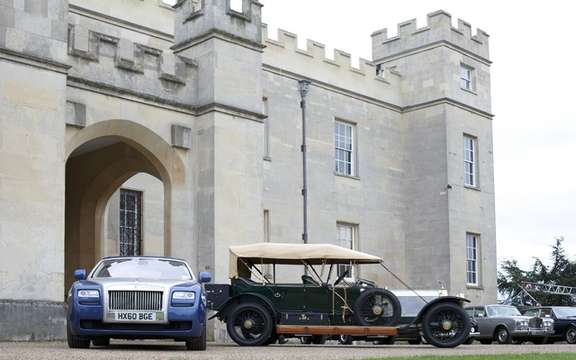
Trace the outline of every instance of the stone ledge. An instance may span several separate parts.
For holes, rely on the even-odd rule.
[[[46,341],[63,340],[66,336],[66,304],[63,302],[43,301],[37,300],[20,300],[0,299],[0,337],[0,341]]]

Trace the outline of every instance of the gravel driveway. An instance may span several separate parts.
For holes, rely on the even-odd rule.
[[[464,355],[483,354],[524,353],[535,352],[542,353],[565,352],[576,352],[576,345],[559,344],[551,345],[477,345],[461,346],[455,349],[439,349],[424,345],[405,345],[383,346],[355,345],[350,346],[330,345],[321,346],[317,345],[306,346],[293,344],[254,348],[240,347],[233,345],[221,345],[211,344],[206,352],[187,352],[179,343],[150,341],[146,342],[137,342],[113,341],[109,348],[93,348],[89,350],[74,350],[68,349],[65,343],[58,342],[40,343],[0,343],[0,359],[40,359],[44,360],[83,359],[89,360],[128,359],[142,360],[147,359],[200,359],[204,360],[215,359],[229,360],[236,359],[288,360],[355,359],[362,359],[370,357],[414,356],[419,355]]]

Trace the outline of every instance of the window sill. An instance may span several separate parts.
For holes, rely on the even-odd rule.
[[[461,86],[461,90],[462,90],[469,93],[474,95],[478,95],[478,94],[475,90],[469,89],[462,87]]]
[[[472,290],[477,290],[482,291],[484,290],[483,286],[477,285],[473,285],[467,284],[466,287],[467,289]]]
[[[464,188],[467,189],[476,191],[480,192],[482,191],[480,187],[476,186],[464,185]]]
[[[349,179],[356,180],[360,180],[360,177],[356,176],[349,175],[343,174],[336,172],[334,172],[334,175],[338,177],[348,178]]]

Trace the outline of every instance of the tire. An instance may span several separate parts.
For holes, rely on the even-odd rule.
[[[493,342],[493,340],[481,339],[483,340],[479,340],[480,343],[484,345],[491,345]]]
[[[69,326],[67,326],[67,343],[69,348],[76,349],[86,349],[90,348],[90,339],[81,336],[73,335],[70,330]]]
[[[277,340],[278,344],[283,345],[287,343],[288,343],[288,339],[283,335],[279,335]]]
[[[397,297],[390,291],[383,289],[369,289],[362,293],[353,305],[354,317],[357,325],[366,326],[393,326],[399,323],[401,315],[401,306]]]
[[[95,346],[102,347],[106,347],[110,345],[110,338],[95,338],[92,340],[92,344]]]
[[[438,303],[427,310],[423,317],[422,324],[422,332],[424,337],[428,343],[436,347],[443,348],[451,348],[456,347],[464,343],[469,336],[470,332],[470,319],[467,313],[459,305],[452,303]]]
[[[323,345],[325,344],[327,340],[327,336],[323,335],[315,335],[313,336],[312,337],[312,343],[318,345]]]
[[[186,349],[190,351],[205,351],[207,347],[206,330],[206,325],[204,325],[202,333],[200,337],[187,339],[186,342]]]
[[[496,329],[494,334],[494,338],[498,344],[511,344],[512,342],[512,338],[509,332],[506,327],[501,326]]]
[[[300,337],[300,340],[301,344],[308,345],[312,344],[312,336],[302,336],[304,337]]]
[[[265,345],[273,335],[273,320],[269,311],[263,306],[257,303],[241,303],[232,308],[227,319],[227,331],[232,340],[241,346],[260,346]]]
[[[565,338],[568,344],[572,344],[572,345],[576,344],[576,327],[572,327],[572,326],[567,329]]]
[[[338,339],[338,342],[342,345],[350,345],[352,344],[354,340],[353,336],[349,335],[340,335]]]

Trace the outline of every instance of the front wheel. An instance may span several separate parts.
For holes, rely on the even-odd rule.
[[[427,342],[432,345],[441,348],[451,348],[459,346],[466,341],[470,333],[470,319],[466,312],[459,305],[452,303],[441,303],[433,306],[423,315],[422,329],[423,335]]]
[[[190,351],[205,351],[207,346],[206,335],[206,326],[204,326],[202,333],[200,337],[188,339],[186,342],[186,349]]]
[[[230,313],[227,320],[227,331],[233,341],[242,346],[259,346],[266,345],[273,333],[273,322],[272,317],[267,309],[263,306],[257,303],[240,303],[233,308]]]
[[[73,335],[68,325],[67,327],[67,343],[69,347],[69,348],[76,349],[88,349],[90,346],[90,339],[81,336]]]
[[[576,328],[574,327],[569,327],[566,333],[566,340],[568,344],[576,344]]]
[[[496,330],[495,335],[496,341],[500,344],[508,344],[512,343],[512,338],[508,330],[504,327],[501,327]]]

